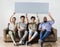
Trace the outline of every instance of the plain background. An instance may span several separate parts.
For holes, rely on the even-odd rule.
[[[34,13],[37,14],[35,13],[43,14],[47,14],[49,9],[49,3],[45,3],[33,2],[16,2],[15,5],[15,12],[18,13]]]
[[[8,21],[9,23],[9,18],[12,14],[14,12],[14,8],[15,2],[38,2],[45,3],[49,3],[49,11],[50,11],[52,16],[55,20],[55,24],[52,26],[57,29],[57,36],[60,37],[60,0],[0,0],[0,37],[3,37],[3,30],[7,25]],[[42,22],[42,18],[45,16],[47,16],[50,21],[50,17],[49,19],[48,14],[39,14],[40,19]],[[16,17],[17,19],[18,17],[17,22],[19,22],[19,17],[23,14],[17,14],[15,15]],[[28,14],[29,19],[31,15],[32,17],[32,15],[35,16],[37,15],[35,14]],[[25,14],[24,13],[24,15],[25,15]]]

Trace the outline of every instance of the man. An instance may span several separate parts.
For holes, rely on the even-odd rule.
[[[27,24],[25,22],[25,16],[22,15],[20,18],[20,22],[19,22],[17,27],[18,31],[18,33],[20,40],[18,44],[22,45],[23,43],[24,45],[24,41],[27,36],[28,32],[27,31]]]
[[[47,17],[45,17],[44,16],[43,21],[39,26],[40,34],[41,46],[42,47],[43,47],[43,42],[51,33],[52,23],[53,25],[55,21],[54,20],[51,16],[50,12],[48,16],[51,18],[51,21],[47,21]]]
[[[14,44],[15,45],[16,45],[15,38],[15,31],[17,30],[15,30],[17,26],[16,23],[16,19],[17,18],[13,17],[15,15],[15,11],[13,14],[10,18],[10,23],[8,29],[9,27],[9,32],[8,32]]]
[[[31,19],[31,21],[28,25],[29,35],[28,40],[26,44],[28,45],[32,44],[30,42],[36,37],[37,37],[38,34],[37,29],[37,23],[34,21],[36,20],[34,16],[32,16]],[[34,34],[33,35],[33,33],[34,33]]]

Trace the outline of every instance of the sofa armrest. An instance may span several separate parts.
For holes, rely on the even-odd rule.
[[[53,34],[56,35],[57,35],[57,29],[53,28],[52,27]]]
[[[10,23],[8,23],[7,28],[6,28],[3,30],[4,34],[5,36],[9,30],[9,27]]]
[[[9,29],[7,28],[6,27],[3,31],[4,40],[6,40],[7,36],[7,33]]]
[[[52,29],[53,33],[56,40],[57,40],[57,29],[53,28]]]

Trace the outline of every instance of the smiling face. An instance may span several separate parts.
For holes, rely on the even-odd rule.
[[[45,22],[47,22],[47,17],[44,17],[43,20]]]
[[[16,22],[16,18],[14,16],[12,19],[13,24],[14,23]]]
[[[35,17],[33,15],[31,18],[31,22],[35,22]]]
[[[24,22],[25,20],[26,19],[22,17],[21,20],[21,22]]]
[[[21,16],[20,18],[21,22],[25,22],[25,16]]]
[[[33,18],[30,20],[33,22],[35,22],[35,19]]]

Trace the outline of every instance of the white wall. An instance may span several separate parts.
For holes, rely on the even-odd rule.
[[[60,2],[59,0],[0,0],[0,7],[1,5],[0,10],[0,37],[4,36],[3,35],[3,30],[6,26],[9,21],[9,17],[11,16],[14,11],[14,6],[15,2],[46,2],[44,3],[48,2],[49,4],[49,11],[51,12],[52,16],[55,20],[56,21],[54,25],[53,26],[58,29],[56,30],[58,31],[57,34],[59,38],[60,36],[60,21],[59,23],[60,17],[59,18],[60,13],[59,15],[60,9],[60,4],[59,6]],[[43,14],[39,14],[41,21],[43,16],[47,16],[46,14],[44,15],[45,14],[41,15]],[[21,14],[16,14],[17,19],[20,15]],[[35,15],[33,14],[28,14],[31,15]],[[49,18],[50,17],[48,17],[48,18]]]

